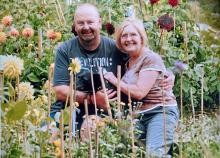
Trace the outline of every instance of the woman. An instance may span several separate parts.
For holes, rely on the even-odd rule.
[[[134,19],[126,19],[119,27],[116,32],[116,43],[118,48],[129,55],[130,58],[126,65],[126,72],[121,80],[121,91],[127,95],[128,95],[128,88],[132,98],[137,100],[142,101],[143,104],[135,111],[136,114],[140,114],[139,120],[136,125],[138,129],[142,131],[145,136],[146,140],[146,149],[147,153],[151,156],[161,157],[167,153],[164,146],[164,126],[163,107],[164,105],[166,116],[166,148],[168,151],[173,141],[173,138],[175,127],[178,121],[178,112],[177,103],[173,94],[171,90],[166,90],[160,86],[159,82],[163,79],[164,75],[163,75],[166,70],[164,63],[160,56],[152,51],[145,45],[147,40],[147,36],[144,28],[143,23],[138,20]],[[104,77],[110,82],[117,87],[117,79],[112,72],[107,72]]]

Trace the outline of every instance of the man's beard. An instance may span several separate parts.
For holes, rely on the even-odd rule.
[[[94,40],[92,39],[95,39],[95,35],[93,31],[89,31],[91,32],[88,34],[91,34],[87,36],[85,33],[87,32],[85,31],[83,31],[79,34],[81,34],[81,38],[84,42],[89,43]]]

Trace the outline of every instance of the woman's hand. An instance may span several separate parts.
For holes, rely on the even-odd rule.
[[[165,90],[172,90],[173,86],[174,86],[175,78],[174,74],[170,71],[166,71],[165,76],[165,78],[160,82],[160,86],[164,87]]]
[[[104,78],[114,85],[116,86],[117,84],[117,79],[112,72],[107,72],[104,74]]]

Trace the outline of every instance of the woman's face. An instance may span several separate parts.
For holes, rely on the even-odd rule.
[[[126,52],[130,54],[131,53],[138,53],[140,50],[142,46],[142,42],[141,37],[137,30],[134,26],[130,25],[129,25],[125,27],[121,35],[121,39],[120,37],[122,49]]]

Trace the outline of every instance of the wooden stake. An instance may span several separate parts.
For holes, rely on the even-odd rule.
[[[57,0],[58,8],[59,6],[59,11],[61,15],[61,19],[63,20],[65,26],[66,26],[66,22],[63,11],[62,10],[61,6],[59,2],[59,0]]]
[[[117,67],[117,106],[119,115],[121,115],[121,89],[120,85],[121,77],[121,67],[119,64]],[[118,116],[119,121],[121,118],[121,116]]]
[[[202,66],[201,79],[201,114],[203,117],[204,107],[203,99],[204,93],[203,95],[204,91],[203,88],[204,90],[204,70]]]
[[[69,103],[70,101],[69,109],[70,107],[69,113],[70,111],[69,118],[69,157],[73,157],[71,155],[72,139],[73,133],[72,134],[73,126],[73,121],[72,119],[73,115],[72,117],[73,109],[73,99],[74,101],[73,92],[73,81],[74,77],[72,72],[70,72],[70,84],[69,88],[70,92],[70,99]]]
[[[136,154],[134,142],[135,142],[134,133],[133,120],[132,109],[132,105],[130,91],[129,86],[128,88],[128,101],[129,111],[131,119],[131,132],[132,146],[132,156],[130,157],[135,158],[136,157],[135,154]]]
[[[101,67],[99,67],[99,72],[102,85],[103,90],[105,95],[105,100],[107,105],[107,109],[110,120],[112,121],[112,115],[110,106],[107,93],[106,90],[106,89],[103,76]]]
[[[91,80],[92,86],[92,90],[94,103],[95,109],[96,123],[96,127],[97,125],[97,107],[96,98],[94,85],[94,81],[92,67],[90,67]],[[95,156],[98,158],[99,156],[99,137],[98,128],[96,128],[95,141],[96,145],[95,150]]]
[[[43,47],[42,45],[43,41],[42,33],[42,29],[40,29],[42,28],[38,29],[38,49],[37,54],[38,52],[37,57],[39,59],[43,58],[42,57]]]
[[[167,155],[168,150],[167,150],[166,135],[166,115],[165,102],[165,98],[164,93],[165,95],[164,90],[164,86],[162,86],[162,96],[163,100],[162,98],[163,104],[163,118],[164,132],[164,145],[165,155]]]
[[[89,120],[88,115],[89,117],[88,112],[88,108],[87,99],[84,99],[85,112],[86,116],[86,121],[87,129],[86,127],[89,139],[89,157],[92,158],[93,158],[92,146],[91,133],[89,125],[89,121],[88,118]]]
[[[195,111],[193,99],[192,88],[191,86],[190,90],[190,94],[191,102],[192,109],[193,119],[194,124],[195,122]]]
[[[183,82],[182,84],[183,80],[183,75],[184,74],[180,73],[180,107],[181,117],[181,121],[183,121],[183,95],[182,91],[183,87],[182,89]]]
[[[188,64],[189,64],[188,55],[188,37],[187,33],[188,35],[187,30],[187,26],[185,21],[184,23],[184,44],[185,56],[185,60],[187,63]]]
[[[64,158],[65,157],[64,144],[64,128],[63,115],[63,110],[61,110],[60,121],[60,129],[61,143],[61,151],[62,155],[61,153],[61,158]]]

